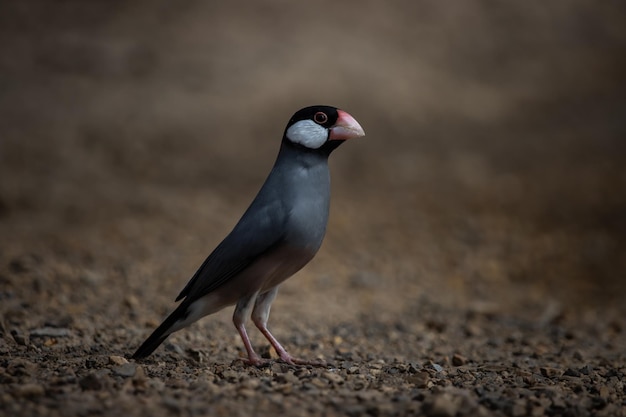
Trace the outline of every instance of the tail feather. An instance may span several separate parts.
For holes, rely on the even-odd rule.
[[[177,322],[185,319],[187,315],[187,307],[184,302],[166,318],[142,344],[135,352],[132,356],[133,359],[137,359],[144,358],[150,355],[170,334],[179,329],[173,329]]]

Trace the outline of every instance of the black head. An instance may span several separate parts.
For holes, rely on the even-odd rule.
[[[295,113],[287,124],[284,135],[284,140],[290,143],[307,149],[327,151],[329,153],[345,140],[364,136],[364,131],[357,121],[349,114],[335,107],[318,105],[304,108]]]

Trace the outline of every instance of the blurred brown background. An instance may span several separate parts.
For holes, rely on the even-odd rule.
[[[171,307],[173,298],[209,252],[232,227],[255,194],[274,161],[284,126],[293,112],[309,104],[331,104],[348,111],[365,127],[367,138],[345,144],[332,156],[333,196],[328,236],[318,258],[297,278],[287,281],[279,305],[305,308],[311,314],[330,315],[319,303],[344,313],[404,310],[424,296],[443,303],[542,311],[547,306],[576,310],[582,307],[623,307],[626,289],[626,12],[621,2],[564,1],[550,2],[449,2],[431,1],[290,2],[50,1],[0,2],[0,256],[3,268],[16,272],[38,266],[30,284],[4,274],[3,292],[64,309],[90,310],[99,306],[114,314],[123,301],[142,306],[145,317],[157,318]]]

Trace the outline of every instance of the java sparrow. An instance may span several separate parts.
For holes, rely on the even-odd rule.
[[[133,358],[147,357],[171,334],[193,323],[204,316],[214,313],[229,305],[236,305],[233,317],[233,321],[247,352],[249,364],[259,366],[265,362],[253,349],[244,324],[249,318],[273,346],[282,361],[291,364],[303,364],[312,363],[292,358],[269,331],[267,325],[271,305],[277,294],[279,285],[307,264],[320,248],[325,232],[329,213],[330,193],[330,178],[328,159],[330,153],[346,140],[364,136],[364,130],[351,115],[334,107],[318,105],[304,108],[295,113],[286,126],[275,164],[257,195],[234,228],[206,259],[175,300],[183,300],[180,304],[134,353]]]

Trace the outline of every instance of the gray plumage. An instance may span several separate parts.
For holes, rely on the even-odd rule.
[[[257,365],[263,362],[253,349],[246,332],[245,323],[249,317],[275,348],[282,360],[291,363],[304,363],[290,356],[266,328],[270,307],[280,284],[303,267],[314,257],[321,245],[328,220],[330,201],[330,176],[327,157],[343,140],[364,135],[363,130],[353,118],[343,111],[327,106],[313,106],[298,111],[288,123],[275,164],[256,197],[234,228],[206,259],[175,300],[182,302],[138,349],[132,357],[143,358],[153,352],[170,334],[187,326],[204,316],[216,312],[229,305],[236,304],[233,321],[242,338],[248,354],[248,362]]]

